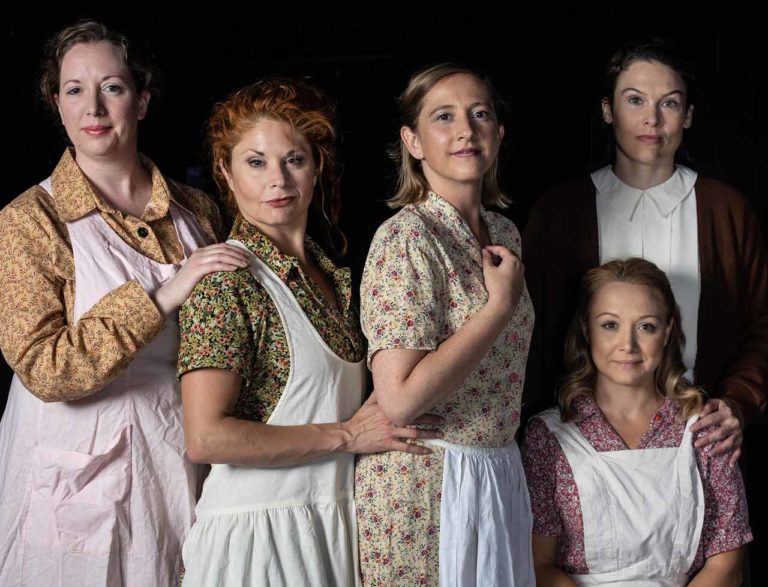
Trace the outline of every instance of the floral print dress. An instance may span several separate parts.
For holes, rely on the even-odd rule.
[[[434,351],[487,302],[479,243],[458,211],[438,194],[430,193],[424,203],[406,206],[378,229],[369,252],[361,285],[361,316],[363,331],[369,342],[368,361],[378,350],[395,348]],[[443,449],[435,448],[430,456],[393,452],[359,456],[355,479],[355,496],[360,536],[361,565],[364,583],[373,586],[416,585],[438,585],[438,565]],[[442,430],[446,442],[467,446],[500,447],[512,443],[518,427],[523,378],[534,319],[530,298],[526,289],[511,320],[482,361],[449,397],[430,411],[445,418]],[[520,256],[520,235],[512,222],[499,214],[480,209],[493,243],[503,245]]]

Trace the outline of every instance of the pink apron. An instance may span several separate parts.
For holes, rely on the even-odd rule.
[[[90,397],[75,401],[46,403],[36,397],[14,376],[5,413],[0,428],[0,586],[153,587],[176,584],[180,568],[181,545],[193,519],[196,470],[185,457],[179,388],[175,373],[179,337],[177,320],[169,318],[160,334],[140,352],[115,380]],[[67,223],[75,261],[75,322],[107,293],[135,278],[149,294],[175,275],[180,266],[155,262],[131,248],[109,226],[96,209],[80,219]],[[193,215],[171,201],[170,212],[186,256],[207,242]],[[50,192],[49,181],[40,184]]]

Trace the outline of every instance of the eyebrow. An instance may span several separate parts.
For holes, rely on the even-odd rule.
[[[647,315],[644,315],[637,318],[639,320],[650,318],[655,318],[653,319],[661,320],[661,317],[655,314],[651,314]],[[603,312],[597,315],[596,314],[596,318],[600,318],[602,316],[608,316],[619,317],[619,315],[611,312]]]
[[[627,92],[634,92],[639,93],[645,95],[646,93],[639,89],[632,87],[628,87],[621,91],[621,95]],[[685,93],[683,90],[677,89],[669,92],[663,95],[663,97],[667,97],[674,94],[679,94],[684,97]]]
[[[298,153],[306,155],[306,151],[301,148],[294,148],[287,152],[283,157],[291,156]],[[262,157],[267,157],[266,153],[257,150],[255,149],[249,148],[243,153],[246,154],[252,153]]]
[[[439,106],[430,111],[429,115],[430,117],[440,110],[450,109],[454,109],[457,107],[454,105],[447,104],[445,105]],[[491,108],[490,104],[486,102],[482,101],[478,101],[471,104],[470,109],[474,108],[478,106],[485,106]]]
[[[124,82],[123,76],[116,74],[111,74],[102,78],[100,84],[112,78],[116,78]],[[61,82],[61,85],[64,85],[68,83],[83,83],[79,79],[75,78],[67,80]]]

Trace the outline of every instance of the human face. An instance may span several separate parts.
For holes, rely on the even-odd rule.
[[[402,127],[401,137],[412,156],[421,161],[423,172],[432,190],[442,195],[450,195],[468,186],[474,189],[481,189],[483,176],[495,161],[504,132],[503,127],[499,125],[487,87],[472,74],[455,74],[441,80],[424,96],[416,128]]]
[[[107,40],[93,43],[78,43],[66,52],[61,62],[59,91],[55,98],[62,121],[68,136],[75,148],[77,159],[85,158],[94,159],[119,156],[134,157],[137,146],[137,122],[145,117],[149,100],[149,92],[137,93],[132,74],[118,48]]]
[[[635,61],[617,77],[612,103],[604,99],[602,105],[603,117],[606,123],[612,124],[617,148],[616,156],[635,163],[653,166],[670,166],[674,164],[674,156],[682,140],[683,130],[691,126],[693,106],[686,106],[686,88],[681,76],[668,66],[655,61]]]
[[[592,359],[597,369],[597,391],[608,391],[619,388],[655,389],[654,374],[663,357],[664,350],[671,328],[659,293],[647,286],[620,282],[613,282],[601,287],[593,298],[589,314],[588,335]]]
[[[270,236],[274,230],[293,229],[306,230],[308,208],[312,198],[316,174],[311,148],[307,140],[287,123],[270,119],[260,119],[245,133],[233,149],[229,165],[219,164],[233,193],[240,211],[247,220]]]

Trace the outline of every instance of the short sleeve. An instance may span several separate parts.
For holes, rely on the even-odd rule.
[[[751,541],[753,537],[748,522],[748,513],[746,496],[741,472],[738,466],[728,467],[729,453],[709,457],[707,452],[697,451],[704,489],[705,513],[701,539],[704,557],[708,558],[717,554],[735,549]]]
[[[439,293],[444,290],[441,273],[436,269],[442,265],[434,250],[423,236],[425,229],[414,215],[403,211],[380,227],[373,240],[367,259],[361,283],[361,321],[363,331],[368,341],[368,364],[377,350],[393,348],[434,351],[442,340],[441,336],[443,319],[441,315]]]
[[[197,285],[181,309],[179,317],[180,329],[180,347],[178,363],[178,376],[198,368],[216,368],[235,372],[247,382],[251,381],[253,364],[255,356],[254,327],[263,316],[251,316],[245,300],[251,288],[245,283],[250,274],[246,271],[214,273],[203,278]]]
[[[533,518],[533,533],[539,535],[560,537],[563,531],[562,524],[556,504],[555,495],[557,475],[556,464],[558,455],[562,454],[562,450],[554,435],[550,431],[544,422],[538,418],[532,418],[527,427],[522,449],[523,464],[529,491]]]

